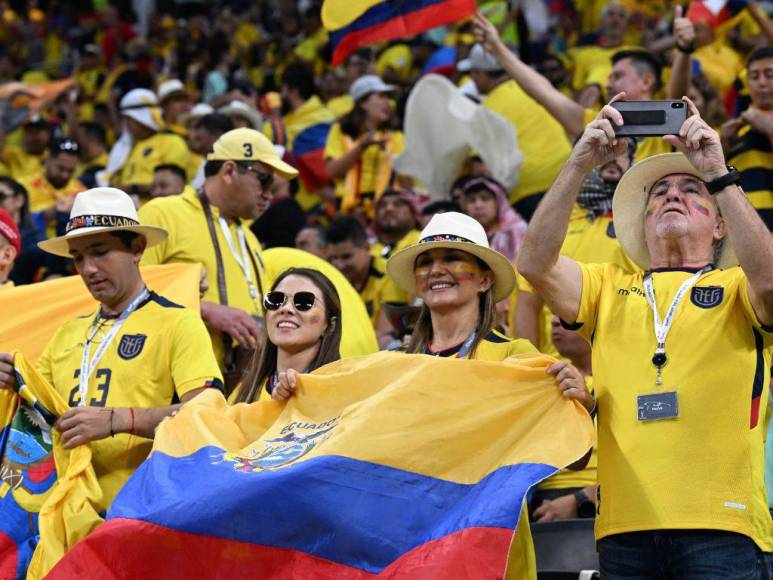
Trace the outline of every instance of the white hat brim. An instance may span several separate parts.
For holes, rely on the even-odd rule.
[[[627,256],[645,271],[650,269],[650,255],[645,241],[644,220],[649,192],[654,184],[663,177],[674,174],[690,174],[702,180],[702,177],[682,153],[666,153],[647,158],[635,164],[623,175],[616,188],[613,199],[613,219],[616,237]],[[727,235],[723,242],[722,250],[715,266],[724,269],[737,265],[738,261],[730,244],[730,240]]]
[[[77,238],[109,232],[122,231],[127,231],[136,233],[145,237],[147,242],[146,247],[148,248],[156,245],[166,240],[168,236],[167,230],[152,226],[136,225],[138,226],[113,227],[105,226],[81,228],[59,237],[48,239],[37,243],[39,248],[48,253],[62,257],[71,258],[70,252],[69,241]]]
[[[386,265],[388,274],[400,288],[412,295],[416,294],[414,266],[416,259],[420,254],[433,249],[450,249],[461,250],[478,258],[487,264],[494,275],[493,295],[496,303],[508,297],[515,287],[516,280],[514,267],[506,257],[495,250],[473,243],[465,242],[439,241],[415,244],[399,251],[390,257]]]

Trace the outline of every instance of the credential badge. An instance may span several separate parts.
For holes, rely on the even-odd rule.
[[[701,308],[707,309],[720,305],[722,302],[724,294],[724,288],[720,286],[696,286],[692,288],[691,295],[691,299],[692,303]]]
[[[118,353],[121,358],[125,360],[130,360],[138,356],[142,352],[147,336],[143,334],[138,334],[132,335],[126,334],[122,336],[118,346]]]

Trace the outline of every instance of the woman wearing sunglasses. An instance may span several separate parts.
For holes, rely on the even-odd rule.
[[[280,385],[280,375],[295,374],[287,371],[311,372],[322,366],[340,358],[339,350],[341,339],[341,303],[335,287],[326,276],[316,270],[304,268],[290,268],[280,275],[264,298],[266,338],[262,346],[255,352],[248,371],[232,399],[234,403],[244,402],[249,403],[266,399],[270,396],[276,400],[284,400],[292,394],[292,388],[286,384]]]
[[[504,255],[490,248],[483,226],[471,217],[455,211],[435,215],[421,233],[419,242],[394,254],[387,263],[387,272],[402,289],[419,297],[423,304],[411,338],[406,348],[406,352],[498,362],[514,354],[538,352],[529,341],[522,339],[510,339],[493,330],[495,322],[495,304],[509,296],[515,285],[514,267]],[[522,509],[516,538],[512,544],[507,577],[536,578],[536,567],[526,511]],[[565,395],[582,403],[590,413],[594,404],[580,372],[568,363],[560,362],[547,369]]]

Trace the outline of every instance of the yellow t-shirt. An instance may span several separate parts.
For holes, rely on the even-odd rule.
[[[72,178],[64,187],[57,189],[42,174],[29,178],[20,180],[20,183],[26,188],[29,198],[29,208],[32,213],[43,211],[55,206],[58,198],[63,197],[71,197],[82,191],[87,189],[78,179]],[[56,226],[55,219],[47,220],[46,227],[46,233],[47,237],[52,237],[56,236]]]
[[[514,203],[533,194],[546,192],[552,184],[571,151],[570,144],[560,123],[536,101],[531,98],[513,81],[509,80],[499,85],[486,96],[482,104],[486,107],[502,115],[515,127],[518,138],[518,145],[524,155],[517,184],[510,194],[510,202]]]
[[[340,198],[344,197],[348,180],[352,180],[357,192],[362,193],[377,193],[376,197],[381,194],[388,184],[391,166],[391,158],[402,152],[404,147],[404,137],[402,132],[398,131],[383,132],[379,131],[376,135],[377,139],[387,138],[387,143],[384,148],[374,144],[365,149],[359,160],[343,179],[336,180],[336,195]],[[350,149],[347,145],[347,137],[343,134],[339,123],[335,123],[329,131],[324,152],[325,159],[335,159],[344,155]]]
[[[336,118],[339,118],[350,112],[354,106],[354,101],[347,93],[330,99],[326,104],[327,108],[333,112]]]
[[[206,270],[208,286],[202,300],[219,304],[216,257],[203,208],[196,192],[191,189],[180,195],[153,199],[138,211],[141,224],[162,227],[168,231],[168,237],[166,241],[145,251],[140,265],[152,265],[170,263],[201,263]],[[257,319],[262,317],[262,298],[260,294],[253,300],[245,275],[231,251],[218,223],[218,209],[211,205],[215,229],[221,252],[225,276],[228,306],[238,308]],[[244,231],[247,248],[254,256],[259,272],[255,272],[251,260],[248,260],[254,283],[260,277],[259,291],[268,288],[259,241],[246,225]],[[224,352],[220,333],[210,328],[212,343],[218,362],[223,362]],[[238,244],[236,223],[231,223],[229,227],[234,244]]]
[[[674,152],[675,150],[672,146],[660,137],[648,137],[639,140],[635,154],[634,163],[638,162],[655,155]]]
[[[368,278],[364,287],[360,292],[360,296],[364,303],[368,314],[374,327],[377,325],[380,315],[382,303],[386,302],[398,304],[407,304],[409,299],[407,293],[400,289],[396,284],[386,273],[386,261],[382,258],[372,257]]]
[[[615,263],[631,273],[639,268],[625,255],[615,235],[612,216],[600,216],[592,221],[587,217],[587,212],[576,204],[570,217],[567,233],[560,253],[579,262],[590,263]],[[540,339],[539,346],[540,352],[558,357],[560,356],[552,342],[552,335],[551,323],[552,314],[548,306],[544,305],[539,316]],[[516,272],[519,292],[533,294],[534,290],[527,280]]]
[[[717,92],[720,99],[724,99],[739,73],[744,69],[744,62],[742,56],[726,44],[724,38],[720,37],[715,42],[697,49],[691,57],[700,63],[702,72]]]
[[[13,145],[6,145],[0,156],[0,161],[6,165],[9,175],[14,179],[18,181],[25,179],[29,179],[42,174],[44,170],[42,162],[44,155],[39,156],[26,153],[21,147]]]
[[[400,250],[415,244],[419,241],[420,234],[419,230],[414,229],[409,232],[395,244],[388,246],[379,241],[376,242],[371,245],[371,255],[378,258],[387,259],[393,254]]]
[[[126,319],[90,377],[87,394],[89,406],[149,408],[171,405],[192,390],[210,386],[222,389],[222,379],[209,343],[209,337],[198,314],[151,292],[150,298]],[[71,407],[77,406],[80,399],[78,381],[84,344],[95,318],[96,313],[65,322],[48,343],[37,364],[37,369]],[[107,509],[124,483],[150,452],[153,441],[128,434],[119,434],[91,443],[94,469],[104,494],[99,508]],[[115,320],[109,320],[96,335],[95,346],[109,331]],[[92,358],[97,348],[91,348]]]
[[[112,183],[118,185],[137,185],[144,186],[153,184],[155,166],[162,164],[175,164],[184,169],[188,169],[190,154],[185,141],[179,136],[172,133],[159,132],[134,144],[125,164],[118,173],[111,178]]]
[[[752,131],[748,126],[743,128],[739,134],[740,138],[727,154],[728,162],[736,167],[742,176],[741,184],[750,202],[758,212],[771,231],[773,231],[773,152],[769,138],[758,131]]]
[[[573,71],[572,86],[575,90],[579,90],[589,84],[600,84],[604,88],[613,66],[611,58],[616,52],[642,47],[630,46],[622,46],[611,48],[593,45],[570,48],[568,53],[573,65]]]
[[[582,264],[582,295],[576,325],[585,339],[593,343],[593,373],[598,405],[598,472],[600,499],[596,530],[597,540],[611,534],[645,530],[672,529],[712,529],[736,532],[752,538],[762,551],[773,551],[773,521],[769,515],[764,480],[764,423],[758,415],[767,403],[773,335],[757,321],[748,294],[748,281],[740,267],[704,273],[678,306],[666,343],[668,361],[662,372],[663,386],[655,386],[656,370],[651,361],[656,345],[652,312],[645,298],[642,273],[627,273],[615,264]],[[637,421],[638,396],[675,390],[678,398],[678,419]],[[652,274],[658,310],[663,317],[681,284],[692,275],[690,271],[672,270]]]

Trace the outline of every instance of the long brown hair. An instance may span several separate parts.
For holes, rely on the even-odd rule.
[[[351,111],[341,117],[339,121],[342,133],[348,136],[354,140],[366,131],[366,111],[361,104],[373,93],[369,93],[356,101]],[[396,116],[393,111],[392,115],[377,129],[381,130],[395,130],[398,126]]]
[[[341,305],[338,293],[332,282],[323,274],[319,271],[307,268],[290,268],[282,273],[271,286],[271,292],[288,276],[301,276],[312,282],[320,291],[323,297],[328,327],[321,339],[318,352],[307,369],[301,369],[310,372],[340,358],[340,345],[342,334]],[[276,373],[278,349],[268,338],[267,332],[264,341],[261,347],[257,349],[251,360],[249,368],[239,387],[239,392],[234,402],[238,403],[245,402],[249,403],[257,401],[261,390],[269,377]]]
[[[469,358],[473,358],[479,344],[491,331],[495,326],[496,318],[493,284],[488,290],[479,294],[479,303],[478,330],[470,349]],[[427,346],[433,337],[431,312],[426,304],[422,304],[420,313],[409,342],[406,348],[406,353],[424,353]],[[485,271],[490,271],[489,265],[476,257],[477,264]]]

